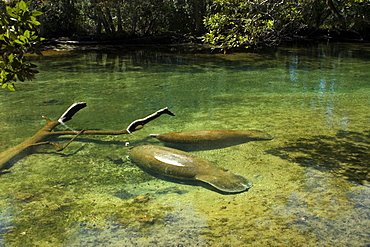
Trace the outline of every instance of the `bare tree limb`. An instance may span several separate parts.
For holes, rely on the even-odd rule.
[[[82,102],[71,104],[71,106],[62,115],[57,121],[52,121],[49,117],[42,116],[46,121],[46,125],[39,130],[35,135],[19,144],[11,148],[0,153],[0,170],[4,168],[9,161],[16,157],[29,147],[43,145],[53,145],[58,152],[66,148],[76,138],[81,135],[114,135],[129,134],[142,128],[146,124],[164,114],[175,116],[167,107],[159,110],[152,114],[144,118],[133,121],[126,129],[115,131],[106,131],[86,130],[76,131],[72,130],[68,131],[51,131],[56,127],[61,124],[71,119],[73,115],[86,106],[86,103]],[[47,141],[42,141],[51,136],[59,136],[61,135],[73,135],[73,137],[68,143],[63,146],[59,144]]]
[[[157,118],[163,114],[167,114],[172,116],[176,116],[172,112],[168,110],[168,107],[164,107],[166,108],[161,109],[154,113],[142,119],[139,119],[134,121],[127,127],[126,131],[129,133],[131,133],[137,129],[135,128],[139,126],[143,126],[147,123]]]
[[[36,143],[33,145],[31,146],[42,145],[49,144],[54,146],[56,150],[57,151],[61,151],[63,150],[72,142],[81,134],[85,131],[83,128],[82,130],[77,132],[77,134],[70,139],[64,146],[61,146],[60,144],[52,142],[46,141],[44,142],[40,142]]]

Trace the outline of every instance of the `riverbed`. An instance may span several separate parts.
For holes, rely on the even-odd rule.
[[[209,53],[183,53],[176,50],[161,50],[132,47],[109,47],[97,50],[57,51],[41,57],[29,57],[41,70],[34,81],[16,82],[17,92],[1,90],[0,135],[1,151],[16,145],[36,133],[45,124],[44,115],[55,121],[73,102],[87,102],[87,107],[79,111],[67,125],[73,130],[124,130],[132,121],[146,116],[166,106],[177,116],[163,115],[132,134],[113,136],[80,136],[60,153],[51,146],[43,146],[33,149],[0,175],[0,246],[368,246],[370,242],[370,165],[369,160],[370,124],[370,46],[366,44],[318,44],[264,49],[257,51],[227,54]],[[274,140],[249,142],[226,147],[191,151],[191,153],[252,181],[253,187],[243,193],[225,194],[198,183],[172,180],[146,173],[128,159],[129,148],[142,144],[165,145],[149,134],[206,129],[262,130],[274,136]],[[62,136],[51,141],[63,144],[72,136]]]

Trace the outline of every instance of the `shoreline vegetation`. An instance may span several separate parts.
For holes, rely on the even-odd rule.
[[[12,91],[16,90],[14,82],[34,79],[38,72],[37,66],[23,59],[25,53],[39,53],[39,45],[44,50],[59,50],[64,51],[83,50],[116,49],[123,46],[130,47],[138,46],[173,52],[196,53],[225,53],[258,51],[266,47],[275,47],[289,43],[296,45],[306,45],[321,42],[355,41],[360,42],[369,41],[370,21],[370,1],[348,0],[339,2],[331,0],[324,1],[284,1],[278,2],[270,0],[264,1],[225,0],[209,1],[202,0],[188,1],[160,1],[156,0],[142,1],[54,1],[43,3],[8,0],[0,3],[0,56],[0,82],[3,88],[7,88]]]
[[[347,33],[340,35],[331,33],[326,30],[323,30],[315,35],[307,36],[293,37],[282,42],[276,46],[262,46],[250,48],[238,47],[233,48],[226,51],[220,46],[203,43],[201,37],[188,36],[175,34],[168,34],[164,35],[138,38],[112,39],[94,39],[90,37],[64,37],[49,39],[46,40],[42,43],[41,48],[43,55],[48,55],[50,50],[59,51],[76,51],[103,50],[108,48],[129,47],[145,48],[152,49],[165,50],[174,52],[195,53],[228,53],[254,51],[268,47],[276,47],[290,45],[314,45],[322,43],[370,43],[370,38],[364,39],[352,33]]]

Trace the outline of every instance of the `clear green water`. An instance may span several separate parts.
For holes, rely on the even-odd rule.
[[[32,135],[44,125],[43,115],[55,120],[74,102],[85,101],[89,106],[77,113],[68,125],[75,129],[117,130],[126,128],[129,123],[166,106],[175,113],[177,117],[163,116],[131,135],[81,137],[59,154],[50,147],[41,147],[17,162],[0,176],[0,246],[366,246],[370,244],[370,166],[369,162],[370,120],[370,45],[319,45],[314,47],[282,48],[254,53],[218,54],[181,54],[177,52],[156,52],[149,49],[113,48],[98,52],[81,52],[59,53],[34,59],[41,71],[34,82],[18,83],[18,92],[0,91],[1,102],[0,123],[0,152],[16,145]],[[220,149],[197,151],[192,153],[232,172],[249,178],[255,185],[248,191],[240,194],[224,195],[200,186],[160,179],[147,174],[126,159],[130,146],[148,143],[162,146],[158,141],[146,138],[149,134],[202,129],[261,129],[275,136],[273,141],[252,142]],[[54,140],[64,144],[69,137],[65,136]]]

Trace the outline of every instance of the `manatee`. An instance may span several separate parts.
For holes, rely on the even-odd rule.
[[[166,146],[174,147],[185,150],[199,150],[210,149],[223,148],[231,146],[240,144],[251,141],[272,140],[273,138],[271,135],[263,131],[257,130],[199,130],[197,131],[189,131],[168,133],[158,134],[151,134],[151,136],[156,138],[161,141],[165,143]]]
[[[216,167],[207,161],[201,158],[183,151],[161,146],[147,145],[143,145],[132,148],[129,156],[132,162],[144,170],[165,176],[183,180],[194,180],[203,182],[208,184],[220,191],[230,193],[236,193],[245,191],[252,187],[251,181],[243,177]]]

